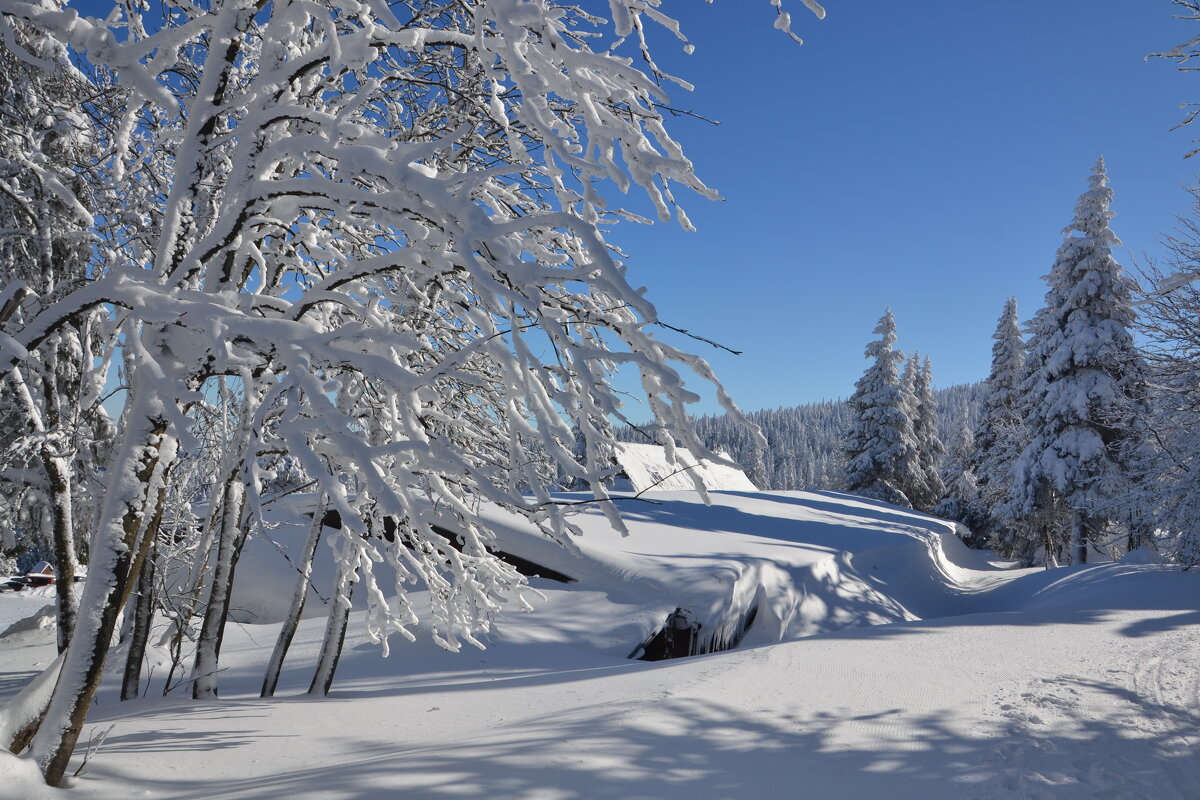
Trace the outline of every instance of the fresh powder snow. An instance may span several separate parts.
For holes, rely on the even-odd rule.
[[[693,491],[667,491],[623,502],[629,537],[612,531],[603,512],[584,503],[572,520],[584,531],[574,555],[504,511],[485,512],[504,551],[569,576],[571,583],[531,578],[530,611],[506,607],[482,649],[445,652],[420,628],[416,644],[398,642],[387,659],[367,637],[361,608],[352,613],[343,660],[328,698],[305,695],[322,637],[326,607],[314,597],[284,666],[275,700],[259,700],[258,685],[296,574],[280,553],[301,549],[307,527],[277,528],[277,543],[250,542],[232,603],[238,615],[222,645],[222,699],[193,701],[186,685],[162,697],[162,674],[149,667],[144,698],[119,703],[120,670],[107,675],[70,769],[77,769],[88,743],[109,732],[66,793],[47,789],[29,761],[0,755],[0,798],[393,798],[988,798],[1195,797],[1200,783],[1197,761],[1200,577],[1159,564],[1142,550],[1117,563],[1023,571],[963,547],[951,523],[849,495],[800,492],[711,492],[709,506]],[[54,630],[35,621],[54,595],[45,589],[0,595],[0,676],[0,702],[9,698],[55,658]],[[686,609],[705,635],[757,611],[735,650],[654,663],[627,658],[677,608]],[[335,566],[323,551],[314,567],[314,586],[330,586]],[[243,583],[264,587],[239,596]]]

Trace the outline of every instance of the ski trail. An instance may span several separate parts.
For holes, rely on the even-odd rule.
[[[1200,648],[1193,631],[1182,630],[1157,634],[1143,644],[1119,640],[1112,649],[1116,657],[1101,674],[1072,674],[1026,681],[1018,690],[1000,694],[993,715],[998,718],[996,743],[990,748],[997,778],[974,795],[978,800],[1088,798],[1107,800],[1193,800],[1200,796]]]
[[[1200,665],[1200,643],[1193,632],[1176,630],[1159,636],[1160,644],[1142,649],[1138,654],[1130,685],[1133,693],[1143,701],[1144,711],[1138,718],[1144,728],[1156,737],[1166,774],[1181,798],[1192,798],[1200,794],[1200,768],[1196,757],[1200,749]]]

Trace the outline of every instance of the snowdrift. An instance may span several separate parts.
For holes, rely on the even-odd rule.
[[[584,505],[572,519],[583,531],[574,554],[547,539],[521,519],[497,509],[484,512],[502,550],[575,579],[570,586],[534,578],[532,584],[546,599],[532,598],[533,615],[512,612],[501,621],[499,637],[548,637],[553,630],[562,641],[615,656],[626,656],[658,628],[675,608],[684,609],[701,624],[700,635],[709,641],[755,646],[850,628],[962,613],[962,601],[972,593],[961,586],[964,574],[1003,573],[960,544],[952,523],[856,497],[826,492],[711,492],[709,506],[693,491],[662,491],[621,504],[631,535],[619,536],[596,507]],[[307,532],[308,520],[280,521],[268,541],[251,541],[241,561],[230,616],[240,623],[271,623],[283,618],[295,579],[291,554],[298,550]],[[327,549],[323,547],[313,575],[306,616],[323,615],[334,573]],[[585,623],[568,623],[583,604],[589,609]],[[589,495],[569,494],[562,499],[587,500]]]
[[[664,447],[658,445],[623,443],[618,445],[617,460],[629,482],[628,488],[634,492],[694,491],[697,478],[708,491],[758,491],[741,469],[707,461],[701,463],[684,448],[675,449],[676,462],[669,461]]]

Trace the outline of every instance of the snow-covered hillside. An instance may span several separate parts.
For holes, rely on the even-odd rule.
[[[600,512],[581,505],[579,553],[567,553],[504,515],[494,519],[503,549],[573,577],[573,584],[532,578],[531,612],[512,607],[499,621],[485,651],[443,652],[427,640],[396,644],[387,660],[353,624],[332,693],[319,701],[305,696],[324,622],[311,617],[301,625],[274,701],[259,700],[257,691],[277,623],[231,625],[222,652],[222,700],[197,703],[177,693],[121,704],[107,686],[82,738],[112,727],[105,744],[65,795],[42,788],[25,764],[0,756],[0,797],[155,798],[555,798],[1069,798],[1102,797],[1191,798],[1200,796],[1200,681],[1200,578],[1139,560],[1045,571],[995,566],[960,544],[951,525],[919,514],[832,493],[716,492],[707,508],[690,492],[664,492],[624,506],[632,536],[613,534]],[[756,607],[753,625],[735,650],[669,661],[632,661],[625,657],[677,607],[688,608],[707,632],[735,625]],[[53,657],[53,630],[26,625],[0,641],[0,699],[10,696]],[[255,569],[261,589],[234,600],[242,619],[271,619],[279,550],[259,544],[238,569]],[[53,599],[0,594],[0,632]]]

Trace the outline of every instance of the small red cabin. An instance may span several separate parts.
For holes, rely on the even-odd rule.
[[[53,584],[55,580],[55,575],[53,566],[49,562],[41,561],[25,575],[26,581],[28,586],[45,586]]]

